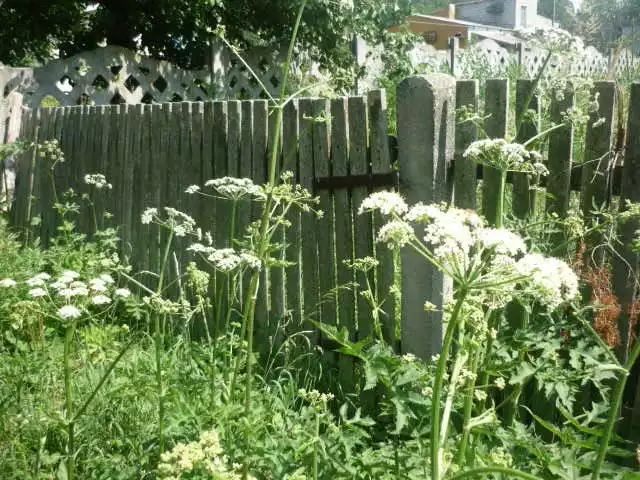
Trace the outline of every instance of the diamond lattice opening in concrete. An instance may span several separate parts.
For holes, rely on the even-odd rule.
[[[154,88],[160,92],[163,93],[166,89],[168,85],[167,81],[161,76],[159,76],[153,83]]]
[[[102,75],[98,75],[98,77],[97,75],[92,83],[92,86],[97,89],[95,90],[101,91],[105,90],[109,87],[109,83]]]
[[[140,86],[140,82],[132,75],[131,75],[125,80],[124,84],[127,89],[132,93]]]

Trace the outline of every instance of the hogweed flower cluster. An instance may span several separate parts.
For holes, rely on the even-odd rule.
[[[517,172],[540,175],[547,175],[548,171],[546,167],[542,162],[542,156],[536,151],[528,150],[522,145],[518,143],[510,143],[503,139],[484,139],[473,142],[464,153],[463,155],[476,163],[494,168],[502,172]]]
[[[226,177],[221,178],[212,179],[205,182],[205,187],[212,187],[220,197],[235,201],[243,199],[252,200],[263,200],[267,197],[263,187],[257,185],[250,179],[246,178]],[[195,193],[200,190],[198,186],[192,186],[187,189],[187,193]]]
[[[183,237],[189,234],[194,234],[196,231],[196,222],[191,216],[172,207],[164,207],[165,214],[167,215],[163,218],[157,208],[148,208],[141,214],[141,223],[146,225],[154,223],[173,231],[174,235],[178,237]]]
[[[215,269],[224,272],[230,272],[247,268],[252,269],[260,269],[262,265],[261,260],[251,252],[247,250],[236,251],[234,248],[228,248],[218,249],[214,247],[204,245],[200,243],[194,243],[186,249],[199,255]]]
[[[469,290],[483,297],[475,303],[490,305],[494,308],[503,306],[516,296],[535,301],[552,310],[578,296],[578,280],[576,275],[564,261],[534,253],[529,253],[525,242],[519,235],[502,228],[489,228],[475,212],[441,205],[427,205],[419,204],[409,207],[401,196],[392,192],[377,192],[364,200],[360,208],[360,213],[377,211],[391,219],[379,229],[377,240],[393,248],[409,245],[425,255],[427,260]],[[486,330],[480,308],[476,330]]]
[[[85,184],[94,186],[97,190],[105,189],[110,190],[113,188],[112,184],[107,182],[105,175],[97,173],[99,174],[85,174],[84,179]]]
[[[58,318],[65,321],[78,319],[92,307],[103,307],[111,304],[117,299],[129,297],[131,293],[127,288],[115,288],[115,282],[109,273],[104,273],[87,281],[82,281],[78,272],[65,270],[54,280],[48,273],[42,272],[28,279],[23,283],[29,288],[28,295],[33,298],[51,303],[56,309],[56,314]],[[11,279],[5,279],[6,286],[18,286],[18,282]]]

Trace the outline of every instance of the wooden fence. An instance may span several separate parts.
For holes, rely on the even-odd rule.
[[[357,289],[339,289],[332,302],[325,302],[326,294],[354,281],[363,281],[340,261],[376,254],[380,261],[373,280],[377,292],[387,292],[393,281],[394,265],[390,254],[374,244],[374,231],[381,219],[356,213],[359,203],[371,190],[398,186],[409,202],[451,201],[463,208],[476,208],[477,168],[461,155],[479,133],[472,123],[455,124],[455,105],[479,106],[477,81],[459,81],[442,74],[406,78],[397,88],[397,149],[387,135],[385,92],[373,91],[364,96],[332,99],[299,99],[286,105],[279,156],[281,170],[294,170],[297,181],[320,197],[320,208],[327,212],[321,220],[308,215],[295,216],[286,237],[287,258],[298,262],[292,267],[264,273],[256,323],[264,336],[289,312],[307,329],[311,318],[347,327],[355,340],[372,332],[371,312]],[[134,105],[82,106],[26,111],[22,123],[23,140],[58,138],[67,160],[54,171],[59,193],[69,186],[82,193],[88,191],[82,180],[85,173],[104,173],[113,185],[113,192],[97,198],[97,206],[112,212],[124,243],[124,249],[138,270],[158,268],[159,237],[140,223],[140,213],[148,206],[172,206],[191,213],[203,228],[212,230],[218,247],[228,245],[229,205],[183,194],[186,187],[215,177],[238,176],[265,182],[269,136],[275,118],[265,100]],[[623,200],[640,201],[640,83],[632,86],[627,120],[615,121],[616,86],[611,82],[596,82],[601,110],[590,115],[585,141],[585,157],[580,167],[572,165],[573,130],[567,126],[551,133],[547,147],[549,175],[545,186],[548,199],[543,208],[564,218],[568,212],[571,189],[578,189],[584,214],[590,219],[592,206],[608,201],[615,192]],[[424,300],[440,305],[446,286],[442,277],[409,252],[402,256],[402,317],[399,330],[395,324],[395,304],[389,300],[384,303],[383,335],[403,352],[411,352],[425,358],[438,351],[442,334],[442,314],[423,311]],[[26,229],[30,217],[41,217],[40,233],[45,240],[53,234],[56,219],[51,209],[50,180],[41,162],[28,154],[21,159],[14,216],[17,225]],[[509,92],[507,80],[489,80],[484,100],[485,130],[490,138],[505,137],[509,123]],[[637,255],[622,246],[621,257],[613,259],[615,289],[623,306],[635,301],[636,291],[626,265],[638,266]],[[513,214],[525,219],[537,205],[526,175],[513,175]],[[490,221],[495,219],[497,175],[487,168],[482,173],[482,211]],[[531,81],[517,82],[516,116],[521,116],[526,108],[540,109]],[[575,100],[570,88],[549,109],[556,122]],[[640,424],[640,389],[635,390],[628,399],[635,425]],[[524,120],[517,137],[521,142],[536,135],[537,125]],[[617,155],[621,127],[628,130],[623,167]],[[256,212],[247,206],[239,208],[239,232]],[[619,233],[626,243],[640,225],[632,220]],[[623,345],[629,340],[628,320],[624,312],[619,319]],[[342,379],[348,383],[354,366],[347,361],[339,366]],[[560,250],[563,240],[561,235],[554,240]],[[391,165],[397,156],[398,171]],[[325,116],[326,122],[312,121]]]

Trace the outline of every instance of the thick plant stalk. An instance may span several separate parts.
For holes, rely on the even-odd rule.
[[[451,478],[454,480],[458,480],[466,478],[472,478],[476,477],[481,478],[486,478],[486,475],[492,473],[499,473],[504,475],[504,478],[520,478],[526,480],[541,480],[541,478],[534,475],[530,474],[506,467],[494,466],[484,467],[472,469],[458,474]]]
[[[515,386],[513,393],[510,396],[510,400],[505,407],[505,416],[504,423],[506,427],[512,425],[518,410],[518,402],[524,386],[521,384]],[[515,326],[519,329],[524,329],[528,326],[529,320],[529,314],[524,307],[517,303],[514,307],[518,310],[514,313],[520,315],[521,323]],[[524,359],[524,352],[520,351],[518,355],[518,361],[522,362]]]
[[[67,476],[67,480],[73,480],[75,467],[75,446],[74,429],[75,419],[73,413],[73,395],[71,377],[71,353],[73,340],[75,329],[75,322],[71,321],[66,327],[64,347],[64,376],[65,398],[66,409],[67,429],[68,438],[67,443],[67,458],[66,462]]]
[[[156,312],[153,313],[154,321],[154,333],[155,355],[156,370],[155,374],[156,382],[156,391],[158,402],[158,447],[160,456],[164,451],[164,415],[165,417],[164,391],[162,371],[162,364],[164,345],[164,319],[161,326],[160,315]],[[162,261],[156,293],[158,295],[162,292],[164,284],[164,275],[168,262],[169,255],[173,238],[173,230],[170,230]]]
[[[474,400],[474,395],[476,383],[475,377],[478,369],[480,354],[475,350],[471,352],[472,359],[471,363],[472,377],[466,391],[463,412],[463,420],[462,425],[463,437],[460,443],[458,453],[457,464],[460,466],[464,465],[465,461],[466,451],[471,431],[468,425],[471,418]]]
[[[619,378],[614,391],[607,422],[604,437],[600,442],[598,453],[594,466],[591,480],[599,480],[602,466],[604,462],[618,416],[618,412],[621,405],[625,387],[628,379],[629,373],[635,362],[640,355],[640,341],[636,341],[636,344],[627,361],[623,367],[625,370],[624,374]]]
[[[498,202],[496,208],[496,228],[503,228],[504,206],[506,183],[507,171],[501,171],[500,174],[499,190],[498,197]]]
[[[297,16],[289,46],[287,57],[283,67],[283,79],[280,91],[279,104],[276,110],[275,128],[271,138],[271,154],[268,167],[268,187],[275,186],[279,143],[284,111],[283,105],[285,97],[290,67],[292,60],[294,47],[307,0],[302,0]],[[253,368],[253,336],[256,300],[259,286],[260,269],[255,269],[252,275],[243,310],[243,323],[247,323],[247,352],[246,356],[247,362],[245,385],[245,418],[249,418],[251,407],[251,395]],[[269,226],[272,206],[274,199],[272,188],[269,188],[263,209],[258,240],[258,259],[264,259],[268,251],[271,236]],[[245,456],[243,468],[243,479],[247,480],[249,467],[249,450]],[[249,440],[249,431],[246,431],[246,440]]]
[[[433,390],[432,403],[432,414],[431,419],[432,423],[431,434],[431,476],[432,480],[440,480],[440,422],[441,411],[440,398],[442,390],[445,371],[454,334],[457,328],[461,309],[467,296],[467,289],[461,289],[458,293],[459,296],[454,307],[445,335],[440,353]]]

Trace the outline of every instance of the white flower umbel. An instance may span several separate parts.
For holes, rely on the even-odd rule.
[[[527,249],[525,242],[520,236],[504,228],[483,228],[478,230],[476,234],[478,241],[484,249],[493,251],[496,255],[504,255],[513,257],[522,253],[526,253]]]
[[[119,288],[114,291],[114,295],[117,297],[128,298],[131,294],[130,290],[129,290],[125,288]]]
[[[560,305],[577,297],[578,293],[578,279],[575,273],[564,261],[536,253],[532,253],[525,256],[516,263],[515,268],[518,274],[528,277],[524,284],[525,291],[535,300],[551,309],[555,309]]]
[[[246,178],[226,177],[208,180],[205,184],[206,187],[212,187],[217,193],[221,197],[231,200],[249,199],[260,200],[264,200],[266,196],[264,189],[260,186],[255,184],[251,179]]]
[[[367,212],[379,211],[382,215],[390,215],[394,214],[398,216],[402,216],[407,212],[408,208],[407,204],[401,196],[394,192],[383,191],[379,192],[375,192],[364,199],[359,208],[358,215]]]
[[[112,189],[112,184],[108,183],[104,174],[87,174],[84,178],[85,184],[94,186],[97,189]]]
[[[516,143],[510,143],[503,139],[483,139],[472,143],[464,153],[464,156],[479,164],[495,168],[502,172],[517,172],[534,174],[547,175],[548,171],[542,163],[542,156],[536,151],[527,150],[523,145]]]
[[[185,193],[192,195],[200,191],[201,190],[200,186],[196,185],[191,185],[185,189]]]
[[[81,317],[81,312],[78,308],[73,305],[66,305],[57,310],[57,314],[61,319],[66,320],[72,320]]]
[[[47,291],[42,288],[38,287],[36,288],[30,289],[28,292],[29,295],[33,297],[42,297],[47,295]]]
[[[245,267],[250,268],[260,268],[261,262],[256,256],[247,251],[237,252],[231,248],[227,248],[223,249],[211,249],[206,259],[216,269],[224,272],[228,272]]]
[[[92,296],[91,302],[95,305],[105,305],[111,303],[111,299],[108,296],[104,295],[97,295],[93,297]]]
[[[157,217],[158,213],[158,209],[156,208],[149,208],[145,209],[141,216],[141,223],[144,224],[149,224]]]
[[[18,284],[17,283],[15,280],[14,280],[10,278],[5,278],[1,280],[0,281],[0,288],[10,288]]]
[[[389,222],[381,227],[378,233],[377,240],[379,242],[388,244],[390,248],[400,248],[410,241],[414,234],[413,228],[407,222],[394,220],[394,221]]]

